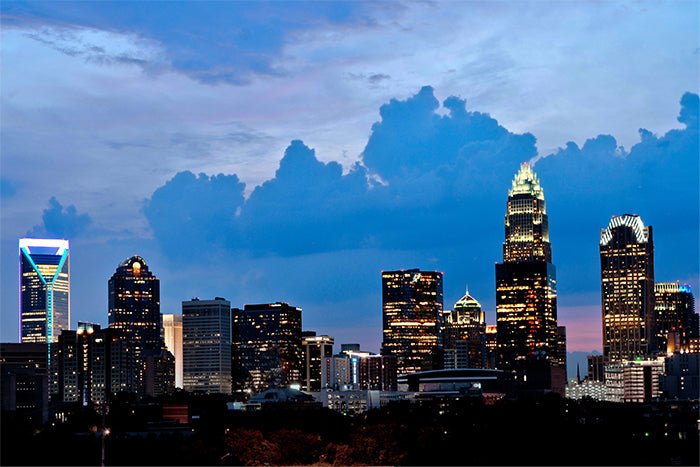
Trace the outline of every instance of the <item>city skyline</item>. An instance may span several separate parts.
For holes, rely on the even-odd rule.
[[[250,5],[222,4],[185,24],[188,6],[159,27],[147,22],[156,14],[152,7],[132,5],[116,13],[113,6],[56,9],[47,4],[3,4],[2,155],[2,267],[0,333],[3,341],[16,341],[17,239],[25,236],[64,237],[71,241],[71,328],[79,321],[106,323],[106,281],[122,259],[138,253],[149,261],[163,283],[161,312],[174,313],[189,298],[225,296],[235,305],[284,301],[304,308],[304,327],[378,353],[381,340],[381,289],[378,271],[414,268],[444,271],[444,303],[456,303],[466,286],[483,307],[488,325],[495,323],[494,262],[500,258],[503,195],[519,163],[531,160],[546,190],[557,273],[558,324],[566,326],[570,351],[601,351],[598,231],[612,217],[634,212],[655,228],[656,281],[682,281],[698,291],[698,103],[697,4],[551,8],[541,4],[471,3],[463,9],[407,4],[396,12],[346,4],[318,12],[294,11],[294,27],[280,19],[280,30],[266,43],[261,33],[263,12]],[[198,29],[219,7],[222,19],[231,8],[249,20],[249,42],[236,43],[237,57],[259,56],[260,60],[230,63],[218,41],[184,43],[172,33],[184,24]],[[549,55],[521,54],[513,41],[526,40],[525,48],[549,41],[537,22],[562,14],[566,41]],[[351,54],[346,46],[403,42],[421,52],[406,51],[406,64],[380,60],[379,47],[367,58]],[[439,30],[435,43],[459,43],[428,63],[416,40],[422,32]],[[475,29],[469,15],[499,13],[491,26]],[[588,62],[608,66],[609,73],[577,62],[580,50],[587,50]],[[221,38],[228,25],[223,19],[202,37]],[[638,55],[639,44],[660,43],[654,57]],[[337,98],[314,91],[336,82]],[[50,83],[42,76],[47,69],[60,70]],[[479,49],[494,51],[491,56],[461,53]],[[470,37],[448,30],[479,31]],[[533,82],[549,82],[547,94]],[[511,31],[532,31],[526,38]]]

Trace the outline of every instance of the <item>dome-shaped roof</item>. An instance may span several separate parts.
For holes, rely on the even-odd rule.
[[[135,255],[122,261],[119,265],[119,267],[127,267],[127,268],[131,267],[135,263],[139,263],[139,268],[142,267],[147,267],[147,264],[145,260],[141,257],[137,255]]]

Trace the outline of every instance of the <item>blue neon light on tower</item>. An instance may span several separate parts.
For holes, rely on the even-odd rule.
[[[53,343],[57,341],[62,329],[69,329],[70,317],[70,256],[69,241],[62,239],[46,239],[24,238],[19,240],[19,292],[20,338],[21,342]]]

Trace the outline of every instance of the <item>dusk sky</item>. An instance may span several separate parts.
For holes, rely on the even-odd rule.
[[[419,268],[444,272],[445,307],[449,309],[467,288],[485,309],[488,324],[495,324],[495,262],[502,260],[503,224],[508,190],[521,162],[533,161],[547,200],[554,263],[557,267],[559,323],[567,326],[569,351],[601,350],[599,235],[614,214],[635,213],[654,229],[656,281],[680,280],[700,292],[699,138],[700,2],[683,2],[191,2],[2,2],[0,91],[1,209],[0,340],[18,342],[18,238],[25,236],[63,237],[71,241],[71,326],[82,320],[107,324],[107,282],[121,260],[138,253],[161,280],[161,312],[179,314],[182,300],[223,296],[235,306],[281,300],[303,308],[303,328],[334,336],[337,343],[358,342],[367,350],[378,351],[381,340],[381,270]]]

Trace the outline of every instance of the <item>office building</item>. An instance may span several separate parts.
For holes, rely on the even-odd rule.
[[[649,402],[660,398],[662,394],[661,390],[660,379],[664,372],[664,357],[645,360],[640,359],[632,360],[625,360],[605,365],[606,400],[612,402]]]
[[[700,353],[678,352],[665,358],[665,371],[660,381],[662,391],[664,398],[678,400],[697,400],[700,395]]]
[[[232,386],[232,348],[231,331],[232,327],[230,302],[219,296],[212,300],[200,300],[196,298],[182,303],[183,363],[183,386],[185,390],[193,392],[231,394]]]
[[[0,394],[3,423],[10,423],[10,416],[14,415],[15,420],[21,420],[32,426],[40,426],[48,420],[48,386],[47,363],[47,343],[1,343],[0,348]],[[10,429],[7,424],[4,429]]]
[[[259,392],[268,387],[281,387],[293,384],[301,384],[303,365],[302,336],[302,309],[283,302],[245,305],[243,309],[233,309],[234,361],[234,386],[237,391],[252,392]]]
[[[354,388],[353,383],[351,364],[349,356],[345,354],[323,358],[323,366],[321,382],[322,389],[345,390]]]
[[[600,245],[603,336],[603,353],[608,362],[612,363],[646,356],[655,351],[654,294],[654,252],[652,230],[651,226],[646,227],[638,215],[625,214],[626,215],[612,217],[607,228],[601,230]]]
[[[303,331],[302,336],[303,360],[304,366],[302,390],[318,392],[322,387],[322,377],[323,363],[324,359],[333,355],[334,338],[325,335],[317,336],[314,331]]]
[[[100,410],[119,392],[136,392],[138,387],[136,369],[132,353],[127,344],[113,328],[102,329],[99,324],[79,322],[76,330],[64,330],[60,336],[57,345],[53,346],[53,358],[56,363],[57,372],[51,376],[56,379],[52,384],[52,399],[59,402],[74,403],[83,406],[93,406]]]
[[[165,345],[174,357],[175,363],[175,387],[179,388],[183,388],[183,339],[182,314],[162,314],[163,328],[163,336]]]
[[[497,325],[486,325],[485,334],[485,343],[487,355],[487,363],[486,368],[491,369],[496,369],[497,341]]]
[[[417,269],[389,271],[382,272],[383,323],[383,332],[382,355],[393,355],[397,361],[397,370],[399,374],[404,374],[441,367],[438,351],[438,326],[443,307],[443,274],[435,271],[421,271]]]
[[[565,397],[570,399],[579,400],[585,398],[589,398],[601,401],[605,401],[607,396],[607,389],[605,383],[601,381],[587,380],[582,381],[572,381],[567,384],[566,388]]]
[[[137,381],[141,383],[145,381],[144,354],[162,349],[161,330],[160,299],[160,282],[150,270],[145,260],[139,256],[133,256],[121,262],[109,281],[108,312],[109,327],[116,330],[117,334],[126,342],[127,350],[134,354],[134,361],[136,368]],[[142,384],[137,393],[144,394],[145,388]]]
[[[45,239],[23,238],[19,240],[20,328],[20,342],[25,343],[38,342],[56,343],[62,330],[70,328],[70,256],[69,241],[61,239]]]
[[[567,359],[566,336],[566,326],[557,326],[557,337],[558,341],[557,348],[557,352],[555,362],[558,367],[563,369],[563,375],[567,375]]]
[[[606,358],[602,355],[587,355],[587,379],[589,380],[603,382],[605,381],[605,373],[604,369],[606,364]]]
[[[553,265],[544,192],[536,175],[529,164],[523,163],[513,181],[508,196],[505,218],[505,240],[503,244],[503,263],[496,263],[497,349],[496,365],[499,369],[516,371],[520,380],[533,389],[552,389],[555,373],[560,373],[564,370],[558,366],[560,341],[557,326],[556,270]],[[564,391],[563,385],[557,390]]]
[[[468,289],[464,296],[455,303],[453,310],[443,311],[441,324],[443,360],[444,369],[467,368],[487,368],[486,331],[485,316],[478,301],[469,295]]]
[[[656,328],[656,336],[659,353],[668,353],[672,354],[676,351],[689,352],[691,340],[698,337],[698,315],[695,311],[695,302],[691,288],[687,285],[682,285],[678,282],[658,282],[654,284],[655,302],[654,309]]]

